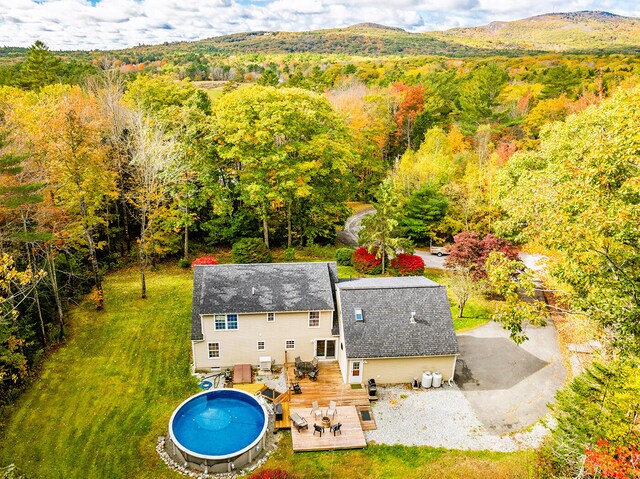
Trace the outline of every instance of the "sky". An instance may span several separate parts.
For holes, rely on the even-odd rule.
[[[341,0],[0,0],[0,46],[28,46],[38,39],[44,41],[53,50],[69,50],[114,49],[146,44],[195,40],[233,33],[256,31],[299,31],[349,26],[361,22],[373,22],[401,28],[411,32],[422,32],[464,26],[484,25],[492,21],[508,21],[545,13],[587,10],[602,10],[621,15],[640,17],[640,1],[635,0]]]

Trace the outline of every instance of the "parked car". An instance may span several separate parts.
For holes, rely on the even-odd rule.
[[[450,253],[449,246],[445,245],[445,246],[438,247],[440,246],[430,246],[430,254],[434,254],[440,257],[451,254]]]

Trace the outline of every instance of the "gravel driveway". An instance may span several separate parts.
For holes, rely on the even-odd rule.
[[[421,446],[442,447],[450,449],[477,450],[487,450],[509,452],[525,448],[536,448],[549,431],[539,423],[526,431],[502,436],[490,433],[478,419],[469,402],[461,391],[454,384],[454,387],[445,386],[439,389],[420,390],[414,391],[403,386],[383,387],[378,388],[380,399],[372,406],[378,429],[364,432],[368,442],[391,445],[396,444]]]

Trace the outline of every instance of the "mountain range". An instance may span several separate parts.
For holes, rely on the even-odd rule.
[[[135,47],[121,52],[144,50],[148,52],[160,52],[167,49],[223,53],[227,54],[250,53],[341,53],[355,55],[440,55],[463,56],[544,52],[612,52],[635,53],[640,52],[640,19],[615,15],[607,12],[595,11],[584,11],[568,13],[552,13],[509,22],[493,22],[485,26],[461,28],[423,33],[411,33],[399,28],[369,23],[363,23],[344,28],[297,32],[276,32],[262,31],[225,35],[197,41]]]
[[[488,25],[422,33],[412,33],[399,28],[370,23],[360,23],[349,27],[297,32],[259,31],[219,36],[196,41],[145,45],[105,52],[116,58],[123,58],[133,63],[162,58],[168,55],[215,54],[227,55],[247,53],[279,54],[296,53],[341,54],[362,56],[405,55],[479,56],[502,55],[514,56],[534,53],[555,52],[578,53],[620,53],[633,54],[640,53],[640,18],[626,17],[602,11],[582,11],[567,13],[551,13],[508,22],[493,22]],[[0,49],[0,63],[11,63],[22,59],[27,49],[6,47]],[[88,59],[93,56],[104,52],[59,52],[64,56]]]

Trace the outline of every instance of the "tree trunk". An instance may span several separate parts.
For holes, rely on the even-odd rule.
[[[58,315],[58,319],[60,327],[60,341],[64,338],[65,331],[64,314],[58,288],[55,261],[50,245],[47,249],[47,260],[50,278]]]
[[[288,205],[287,214],[287,247],[290,248],[292,247],[292,220],[291,205]]]
[[[38,290],[37,283],[33,282],[34,292],[34,298],[38,314],[39,322],[41,330],[42,338],[42,342],[45,347],[47,343],[45,328],[43,316],[39,299],[39,294]],[[25,243],[26,250],[29,268],[35,274],[35,268],[34,259],[32,255],[32,249],[29,244],[30,243]],[[23,213],[22,215],[23,231],[26,236],[27,230],[26,219]]]
[[[188,222],[185,222],[184,237],[184,258],[187,259],[189,254],[188,244],[189,238],[188,234],[189,230]],[[185,211],[187,211],[186,212],[188,216],[188,206]]]
[[[89,250],[90,260],[94,277],[96,292],[96,307],[98,311],[103,310],[104,306],[104,294],[99,271],[95,246],[92,235],[92,231],[87,222],[86,216],[87,216],[84,199],[81,195],[80,204],[80,210],[83,220],[83,232],[87,240]]]
[[[463,312],[466,304],[466,300],[460,301],[459,302],[459,313],[457,317],[459,318],[463,318]]]
[[[141,298],[145,300],[147,296],[146,285],[146,277],[145,273],[146,263],[146,213],[143,212],[141,219],[140,246],[139,244],[139,260],[141,283]]]
[[[126,203],[123,196],[120,201],[121,205],[122,212],[123,218],[123,232],[126,243],[126,252],[129,253],[131,248],[130,240],[129,227],[128,217]]]
[[[381,260],[382,258],[381,265],[381,274],[384,275],[385,273],[385,265],[386,253],[383,247],[382,253]]]
[[[269,248],[269,235],[267,217],[265,213],[263,216],[263,236],[266,247]]]

